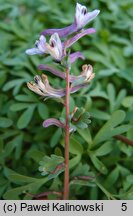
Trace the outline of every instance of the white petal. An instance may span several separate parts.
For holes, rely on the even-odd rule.
[[[48,47],[51,49],[48,49],[49,53],[57,60],[60,60],[62,56],[62,50],[63,50],[61,41],[59,37],[58,33],[54,33],[51,37],[49,42],[54,44],[54,47],[50,46],[52,47]]]
[[[82,13],[82,11],[83,9],[87,11],[87,8],[84,6],[78,3],[77,2],[76,8],[76,12],[75,17],[78,29],[81,29],[83,27],[83,23],[82,25],[85,16],[86,15]]]
[[[78,3],[77,2],[76,9],[75,18],[78,30],[82,29],[85,25],[91,21],[99,14],[100,10],[95,10],[91,12],[85,13],[82,12],[85,10],[87,11],[87,8],[84,6]]]
[[[95,10],[91,12],[88,12],[85,16],[83,21],[83,25],[85,25],[94,19],[100,12],[100,10]]]
[[[39,87],[44,93],[45,91],[45,86],[43,82],[42,81],[41,77],[38,75],[37,74],[34,78],[35,81]]]
[[[76,5],[76,12],[77,12],[81,11],[83,7],[87,8],[86,7],[82,5],[78,3]]]
[[[51,37],[50,39],[50,43],[53,39],[54,40],[57,47],[61,50],[62,50],[62,44],[60,39],[58,33],[54,33]]]
[[[42,34],[39,39],[37,47],[38,47],[38,48],[41,52],[46,53],[46,39]]]
[[[44,53],[37,48],[30,48],[32,49],[27,49],[26,52],[26,54],[31,55],[39,54],[43,54]]]
[[[45,36],[41,35],[39,39],[41,41],[44,43],[46,43],[46,39]]]

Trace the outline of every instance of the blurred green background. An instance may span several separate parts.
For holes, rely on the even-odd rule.
[[[96,75],[94,81],[86,88],[73,95],[71,99],[71,111],[75,105],[85,108],[91,115],[92,122],[89,128],[82,131],[78,130],[71,138],[70,156],[71,162],[71,168],[70,199],[133,199],[133,147],[126,144],[113,137],[121,133],[129,139],[133,140],[133,61],[133,0],[83,0],[78,2],[87,6],[88,10],[99,9],[101,12],[96,19],[87,26],[94,27],[97,29],[96,35],[86,36],[76,43],[71,49],[71,51],[82,51],[86,58],[84,62],[79,60],[73,65],[71,74],[80,74],[82,64],[88,63],[93,65],[94,71]],[[39,163],[45,155],[51,156],[51,154],[62,155],[64,150],[62,144],[62,131],[55,127],[51,127],[44,129],[42,125],[43,120],[49,117],[55,117],[59,118],[63,112],[62,105],[52,100],[43,101],[36,95],[28,90],[26,86],[26,82],[33,80],[34,75],[42,73],[36,69],[39,64],[53,64],[50,57],[38,56],[27,56],[24,51],[29,48],[34,47],[34,43],[43,29],[52,28],[62,28],[72,23],[74,18],[75,8],[76,1],[48,0],[0,0],[0,86],[1,88],[0,95],[0,195],[1,199],[32,199],[32,194],[37,194],[47,191],[63,191],[63,173],[54,179],[48,181],[47,177],[43,177],[38,169]],[[60,79],[46,72],[52,85],[58,88],[64,86],[64,82]],[[72,178],[78,175],[93,176],[94,179],[87,181],[79,181]],[[57,197],[49,196],[48,198],[56,199]]]

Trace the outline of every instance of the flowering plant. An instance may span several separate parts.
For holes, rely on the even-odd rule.
[[[69,74],[72,68],[72,64],[78,59],[85,59],[82,53],[78,52],[70,53],[69,48],[83,36],[95,33],[95,29],[93,28],[83,29],[85,25],[86,25],[91,21],[99,14],[99,10],[95,10],[91,12],[87,12],[87,8],[81,4],[77,3],[74,21],[70,26],[60,29],[50,29],[44,30],[41,34],[39,39],[35,43],[35,47],[30,49],[26,49],[26,54],[31,55],[37,54],[44,55],[46,54],[51,56],[53,60],[62,66],[62,71],[53,68],[53,67],[46,65],[39,65],[38,68],[40,70],[48,71],[66,81],[66,87],[57,89],[52,87],[49,83],[48,77],[44,73],[40,76],[36,75],[34,78],[34,82],[28,82],[27,85],[29,89],[39,95],[44,99],[52,98],[58,100],[58,102],[62,103],[65,108],[66,112],[65,119],[62,118],[60,119],[51,118],[44,120],[43,125],[44,128],[54,125],[61,128],[65,131],[65,143],[64,148],[65,150],[64,157],[60,157],[53,155],[50,157],[46,156],[41,163],[40,170],[43,175],[48,175],[48,178],[54,178],[64,171],[64,182],[63,199],[68,199],[69,195],[69,142],[70,134],[75,132],[79,128],[86,128],[90,122],[90,115],[83,108],[75,107],[71,114],[70,111],[70,94],[74,93],[82,88],[87,87],[90,82],[94,77],[93,69],[90,64],[86,64],[82,66],[82,70],[80,75],[77,76]],[[46,35],[50,35],[49,43],[46,39]],[[66,38],[72,34],[74,35],[70,38]],[[61,41],[63,37],[65,40]]]

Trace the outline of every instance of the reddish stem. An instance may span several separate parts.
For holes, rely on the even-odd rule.
[[[122,135],[117,135],[113,137],[117,138],[116,139],[121,141],[131,146],[133,146],[133,141],[129,139]]]
[[[66,200],[69,198],[69,110],[70,98],[70,94],[69,77],[69,70],[67,67],[66,72],[66,98],[65,102],[66,112],[66,116],[65,133],[65,165],[64,182],[64,190],[63,199]]]

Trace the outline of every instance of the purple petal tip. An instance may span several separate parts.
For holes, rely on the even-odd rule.
[[[46,120],[43,122],[43,127],[47,128],[48,127],[52,125],[54,125],[58,127],[63,128],[65,127],[63,123],[60,121],[54,118],[50,118]]]

